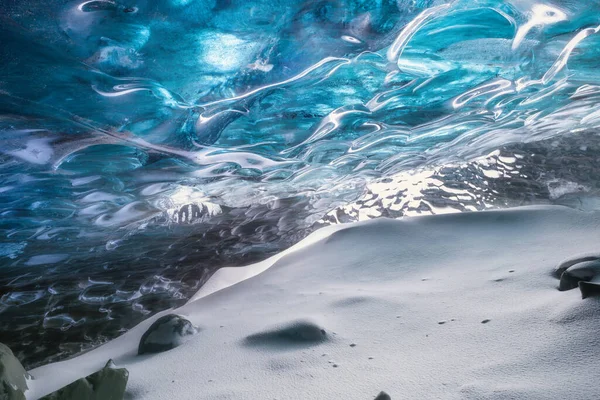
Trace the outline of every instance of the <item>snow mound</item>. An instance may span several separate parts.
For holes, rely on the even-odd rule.
[[[597,328],[600,300],[594,297],[582,300],[579,290],[558,291],[554,268],[562,260],[590,261],[578,254],[597,254],[600,250],[600,214],[579,212],[559,207],[547,207],[409,218],[402,220],[376,220],[323,230],[278,256],[248,267],[230,268],[215,276],[194,300],[174,312],[202,328],[202,332],[172,350],[150,356],[137,356],[138,340],[153,322],[171,310],[149,319],[119,338],[74,359],[37,368],[30,373],[37,377],[27,399],[33,400],[94,371],[111,358],[130,371],[128,400],[269,399],[371,399],[383,390],[388,398],[443,399],[596,400],[600,389],[597,373],[600,362]]]

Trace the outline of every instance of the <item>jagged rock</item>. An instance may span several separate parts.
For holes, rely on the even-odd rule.
[[[374,400],[391,400],[391,398],[386,392],[382,391],[381,391]]]
[[[104,368],[84,378],[82,378],[44,397],[39,400],[122,400],[124,395],[129,374],[126,368],[116,368],[111,359]]]
[[[178,346],[184,341],[185,337],[195,334],[197,332],[189,320],[174,314],[169,314],[158,319],[149,327],[140,340],[138,351],[139,355],[147,353],[156,353],[166,351]]]
[[[24,392],[27,390],[27,377],[29,376],[19,361],[14,355],[9,347],[1,343],[0,344],[0,400],[25,400]]]

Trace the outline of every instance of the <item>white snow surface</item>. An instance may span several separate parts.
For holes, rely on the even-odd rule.
[[[154,320],[167,312],[156,315],[120,337],[96,349],[69,360],[48,365],[29,371],[36,378],[27,398],[32,400],[102,368],[109,358],[130,372],[126,399],[164,400],[233,399],[372,399],[383,389],[394,399],[545,399],[597,400],[600,395],[600,337],[599,332],[600,300],[593,298],[582,300],[578,289],[559,293],[552,271],[560,261],[579,254],[600,251],[600,213],[585,213],[558,207],[543,207],[407,218],[402,220],[377,220],[325,228],[284,253],[249,267],[223,269],[188,304],[174,311],[201,329],[193,338],[177,348],[159,354],[136,356],[140,337]],[[315,324],[327,334],[302,341],[303,330],[311,331]],[[276,330],[291,326],[292,335],[281,337]]]

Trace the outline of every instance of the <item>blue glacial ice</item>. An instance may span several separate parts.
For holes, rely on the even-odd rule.
[[[555,161],[571,153],[592,161],[599,146],[593,133],[600,123],[600,73],[596,65],[600,52],[600,5],[599,1],[461,0],[341,0],[294,2],[281,0],[105,0],[77,1],[5,0],[0,6],[0,263],[2,268],[1,331],[19,332],[24,338],[18,352],[35,342],[41,349],[35,354],[19,353],[30,366],[106,340],[156,311],[183,302],[221,265],[248,263],[287,247],[321,224],[375,217],[442,211],[486,209],[498,202],[508,205],[557,200],[569,205],[582,202],[562,195],[597,189],[596,167],[576,170]],[[539,165],[554,165],[558,171],[550,177]],[[67,344],[57,350],[51,345],[59,340]]]

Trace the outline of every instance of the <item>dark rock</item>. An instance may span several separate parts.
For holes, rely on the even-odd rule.
[[[584,254],[565,260],[555,267],[554,274],[555,277],[560,279],[562,275],[566,270],[575,265],[584,262],[600,260],[600,254]]]
[[[86,377],[78,380],[66,386],[59,390],[44,397],[39,400],[123,400],[123,398],[129,374],[126,368],[116,369],[112,360],[109,360],[105,367],[101,370]]]
[[[563,272],[560,277],[559,290],[562,291],[570,290],[578,287],[580,281],[591,281],[595,276],[600,275],[600,260],[594,260],[592,261],[587,261],[575,264]]]
[[[317,324],[310,321],[298,320],[271,330],[267,330],[247,336],[245,340],[246,344],[254,346],[281,346],[286,347],[290,345],[314,345],[328,340],[328,336],[325,330]]]
[[[600,296],[600,283],[596,282],[591,282],[579,281],[578,285],[580,289],[582,297],[582,299],[585,299],[589,297],[596,297]]]
[[[0,400],[25,400],[24,392],[28,389],[26,380],[29,376],[19,361],[8,347],[0,342]]]
[[[381,391],[374,400],[391,400],[391,396],[386,393],[387,392]]]
[[[185,337],[195,334],[197,331],[193,326],[189,320],[174,314],[169,314],[158,319],[149,327],[140,340],[138,350],[138,354],[155,353],[166,351],[178,346],[183,342]]]

